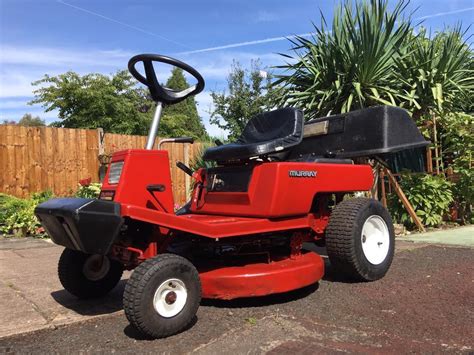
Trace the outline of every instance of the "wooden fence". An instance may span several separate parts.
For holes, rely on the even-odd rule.
[[[99,165],[98,154],[110,154],[119,150],[131,148],[144,148],[147,137],[115,134],[101,134],[101,130],[70,129],[47,127],[27,127],[15,125],[0,125],[0,192],[20,197],[26,197],[35,192],[50,190],[57,196],[63,196],[70,195],[78,189],[78,180],[89,178],[94,182],[99,182]],[[197,143],[193,144],[164,143],[162,148],[168,150],[170,155],[170,165],[175,201],[180,204],[186,201],[186,186],[189,186],[189,180],[182,171],[176,168],[175,162],[179,160],[189,164],[201,149],[201,144]]]

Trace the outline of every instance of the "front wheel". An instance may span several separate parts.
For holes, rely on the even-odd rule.
[[[391,218],[387,210],[376,200],[364,198],[356,198],[341,202],[336,206],[331,214],[326,231],[326,244],[328,256],[332,266],[345,275],[360,281],[373,281],[381,278],[387,273],[393,260],[395,236]]]
[[[201,299],[201,286],[198,272],[194,266],[186,259],[180,256],[172,254],[162,254],[141,263],[134,271],[126,285],[123,299],[124,311],[130,323],[141,332],[153,338],[163,338],[177,333],[188,327],[196,315]]]
[[[60,258],[58,266],[58,274],[61,283],[66,290],[80,299],[95,298],[103,296],[112,290],[120,280],[123,272],[123,266],[118,262],[107,257],[108,256],[86,254],[79,251],[69,249],[65,249]]]

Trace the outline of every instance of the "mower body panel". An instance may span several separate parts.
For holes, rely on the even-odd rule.
[[[221,215],[212,215],[194,214],[176,215],[130,205],[121,205],[122,217],[128,217],[132,219],[149,223],[173,230],[210,238],[223,238],[237,236],[241,236],[272,232],[300,229],[305,229],[312,228],[314,221],[314,216],[310,214],[289,218],[268,218],[246,217],[237,217]]]
[[[129,149],[113,153],[111,161],[111,165],[123,162],[123,166],[118,181],[111,183],[110,175],[111,169],[109,168],[105,176],[102,186],[100,198],[108,198],[109,195],[116,203],[131,205],[169,213],[174,213],[174,203],[170,171],[170,164],[168,152],[164,150]],[[160,185],[164,188],[160,191],[147,191],[148,185]]]
[[[373,176],[371,166],[365,165],[292,162],[268,162],[249,167],[226,167],[203,170],[204,189],[196,188],[192,196],[191,213],[266,218],[285,218],[295,216],[308,215],[315,196],[320,193],[331,193],[361,191],[368,191],[373,185]]]
[[[82,251],[89,254],[97,254],[106,255],[115,241],[118,235],[123,222],[120,212],[120,206],[118,203],[93,199],[73,198],[55,198],[47,201],[37,206],[35,210],[36,215],[54,243],[58,244],[70,249]]]

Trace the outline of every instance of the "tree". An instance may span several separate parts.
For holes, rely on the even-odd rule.
[[[45,121],[40,118],[39,116],[33,117],[32,114],[26,113],[28,114],[23,115],[23,116],[18,123],[18,125],[23,126],[45,126]]]
[[[151,119],[153,102],[149,99],[146,89],[136,87],[136,81],[125,71],[119,71],[111,76],[94,73],[81,76],[74,72],[69,72],[53,77],[47,75],[32,84],[41,87],[34,91],[35,97],[29,104],[41,104],[47,111],[58,110],[59,121],[52,124],[57,127],[76,128],[95,128],[102,127],[106,132],[143,135],[147,133]]]
[[[258,60],[251,63],[251,70],[244,70],[238,62],[232,63],[232,68],[227,80],[228,86],[228,93],[224,92],[212,92],[211,95],[214,105],[210,122],[227,131],[229,140],[235,140],[240,136],[245,126],[249,119],[258,114],[271,109],[275,100],[274,93],[271,84],[271,76],[262,71]]]
[[[204,140],[208,139],[207,133],[197,110],[195,98],[192,96],[187,98],[183,101],[177,104],[164,107],[163,116],[161,122],[160,135],[171,137],[190,136],[197,139]],[[174,68],[170,77],[165,86],[172,89],[181,91],[189,87],[189,86],[183,74],[183,70],[179,68]]]

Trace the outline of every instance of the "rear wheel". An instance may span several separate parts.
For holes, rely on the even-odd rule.
[[[120,280],[123,272],[123,266],[119,262],[109,259],[107,256],[86,254],[82,252],[69,249],[65,249],[60,258],[58,266],[58,273],[60,281],[64,288],[69,292],[79,298],[94,298],[103,296],[112,290]]]
[[[363,198],[357,198],[341,202],[333,209],[326,231],[326,244],[329,260],[335,269],[354,279],[364,281],[372,281],[382,278],[388,270],[392,262],[394,253],[394,230],[390,215],[386,209],[376,200]]]
[[[134,271],[126,285],[123,302],[125,313],[130,323],[141,332],[153,338],[163,338],[177,333],[188,327],[196,315],[201,299],[201,284],[197,270],[188,260],[180,256],[172,254],[163,254],[147,260],[138,266]]]

